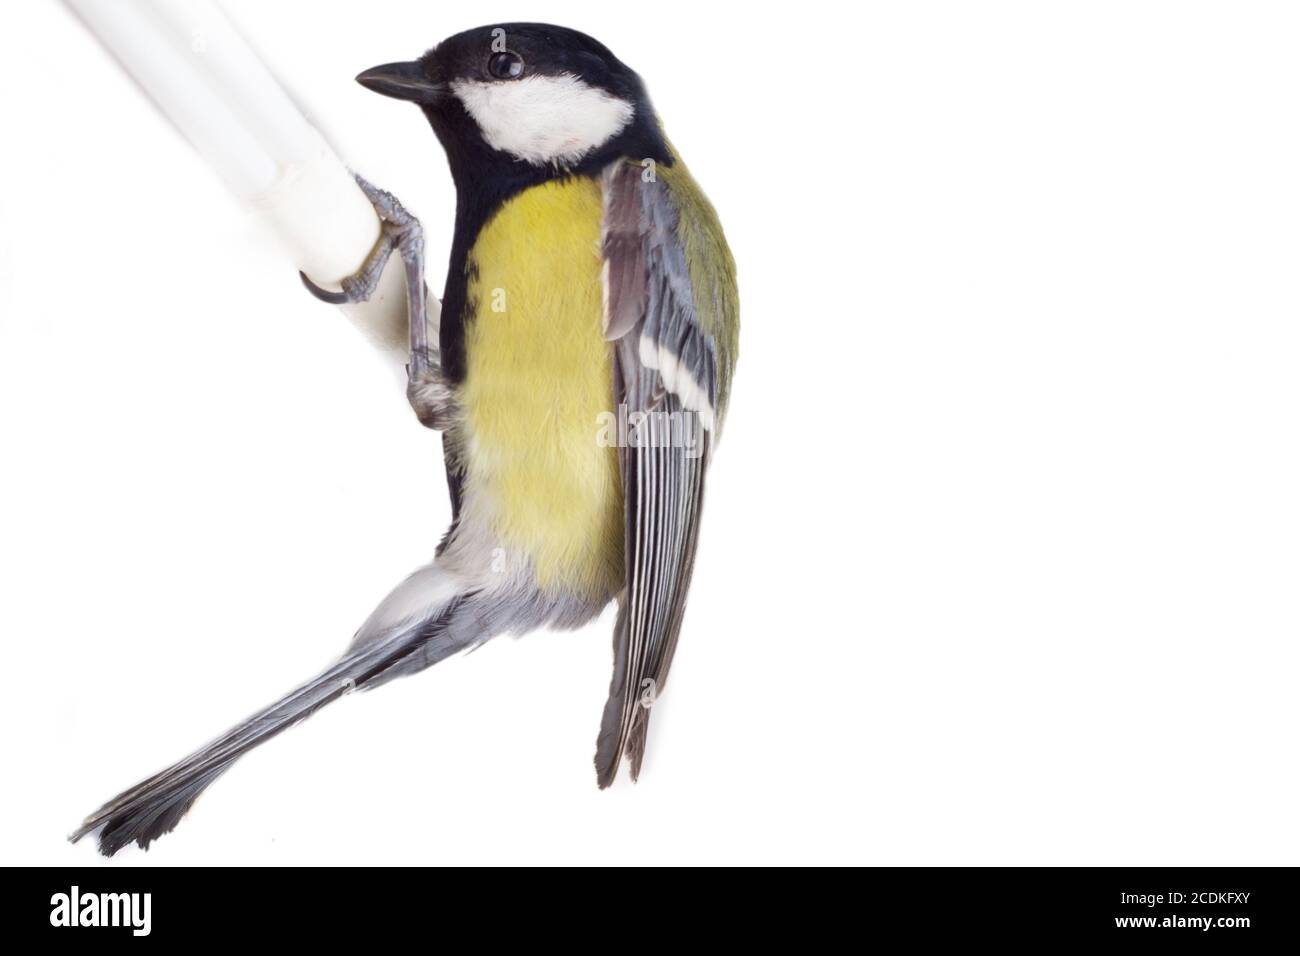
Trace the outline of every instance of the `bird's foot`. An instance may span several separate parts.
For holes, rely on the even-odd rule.
[[[381,229],[378,241],[358,271],[341,281],[342,292],[332,292],[322,288],[300,271],[300,276],[304,285],[315,297],[332,304],[366,302],[374,292],[389,258],[395,250],[402,258],[406,283],[410,347],[409,373],[413,377],[432,368],[428,340],[426,305],[427,291],[424,280],[424,243],[422,225],[393,195],[375,186],[359,175],[355,175],[356,182],[373,205],[381,221]]]

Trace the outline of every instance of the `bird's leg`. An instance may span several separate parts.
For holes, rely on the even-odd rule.
[[[452,420],[455,403],[454,391],[441,372],[440,363],[431,355],[428,340],[426,304],[427,291],[424,278],[424,244],[422,227],[418,219],[406,210],[393,195],[375,186],[359,175],[355,175],[356,182],[371,202],[381,220],[381,235],[359,271],[341,281],[342,293],[333,293],[319,287],[304,274],[299,273],[304,284],[318,299],[335,304],[367,301],[376,288],[386,263],[395,250],[403,260],[407,298],[410,354],[408,365],[408,399],[419,420],[428,427],[438,429],[446,428]]]

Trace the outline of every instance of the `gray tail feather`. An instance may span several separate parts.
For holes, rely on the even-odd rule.
[[[173,830],[201,792],[242,755],[355,688],[368,689],[396,676],[416,672],[489,637],[484,633],[470,634],[465,627],[452,626],[457,612],[469,595],[461,595],[442,608],[436,616],[413,627],[403,628],[350,650],[339,662],[193,754],[117,796],[94,813],[69,837],[73,843],[98,829],[99,850],[108,857],[134,841],[145,850],[152,841]]]

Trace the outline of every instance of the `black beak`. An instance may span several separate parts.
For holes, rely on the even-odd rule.
[[[356,77],[357,82],[376,93],[395,98],[425,104],[434,102],[443,93],[443,88],[426,77],[419,62],[398,62],[375,67],[364,71]]]

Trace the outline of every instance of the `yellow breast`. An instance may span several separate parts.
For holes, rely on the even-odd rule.
[[[471,320],[466,332],[467,371],[461,394],[466,430],[465,452],[468,477],[482,493],[502,543],[531,557],[541,587],[548,592],[565,589],[596,597],[617,592],[622,578],[622,497],[616,448],[599,446],[599,416],[613,409],[612,348],[603,336],[600,237],[602,199],[599,184],[584,178],[535,186],[506,202],[483,228],[469,255]]]

